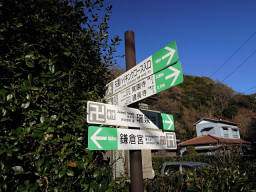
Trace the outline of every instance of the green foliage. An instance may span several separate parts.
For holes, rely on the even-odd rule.
[[[87,144],[86,100],[97,100],[103,96],[108,73],[108,68],[112,63],[112,54],[119,38],[108,41],[108,21],[111,8],[107,8],[103,14],[103,1],[99,0],[92,1],[60,0],[32,0],[22,1],[8,0],[0,3],[1,24],[0,37],[1,44],[0,65],[0,110],[1,114],[0,145],[0,191],[106,191],[111,188],[111,171],[107,161],[103,161],[102,153],[87,151]],[[101,22],[98,15],[103,15]]]
[[[188,146],[187,149],[188,154],[193,155],[197,155],[197,153],[194,146]]]
[[[250,109],[255,112],[256,112],[256,101],[255,96],[249,95],[237,95],[233,98],[232,102],[238,106],[240,107],[244,107]]]
[[[232,167],[228,168],[211,167],[209,168],[197,169],[194,171],[190,171],[183,173],[176,172],[176,173],[170,176],[166,177],[162,177],[158,176],[152,181],[145,181],[145,188],[149,191],[157,191],[161,192],[170,191],[200,191],[204,192],[213,191],[211,192],[218,191],[225,192],[242,191],[246,192],[251,190],[255,190],[255,182],[251,180],[247,173],[241,171],[237,168]],[[255,177],[255,171],[254,174]]]
[[[183,89],[183,94],[181,100],[184,106],[189,107],[187,108],[192,107],[196,109],[199,109],[200,106],[203,105],[209,106],[212,100],[212,96],[211,94],[213,86],[213,84],[211,81],[209,84],[209,79],[197,77],[189,76],[185,76],[184,79],[184,83],[180,85]]]
[[[240,156],[238,158],[234,158],[232,162],[227,163],[223,163],[223,158],[222,160],[217,156],[193,155],[187,155],[182,157],[154,158],[153,161],[153,167],[156,173],[156,177],[152,180],[145,181],[145,188],[149,191],[206,191],[204,192],[213,191],[251,191],[256,190],[256,182],[255,178],[256,174],[256,164],[255,160],[246,159]],[[192,171],[186,171],[182,173],[178,172],[170,176],[166,177],[161,177],[160,174],[162,163],[168,161],[172,162],[177,161],[186,161],[205,162],[211,165],[209,168],[205,168],[201,169],[199,168]]]
[[[223,110],[223,116],[228,119],[232,119],[238,112],[238,106],[234,105],[229,105],[228,107]]]

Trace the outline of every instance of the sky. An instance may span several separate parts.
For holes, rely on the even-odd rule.
[[[125,31],[130,30],[134,31],[135,37],[136,64],[140,62],[174,40],[176,40],[179,58],[182,64],[183,74],[187,75],[211,77],[211,79],[220,81],[227,85],[237,92],[247,94],[256,93],[256,0],[107,0],[107,4],[113,5],[112,12],[109,23],[110,27],[109,32],[110,36],[118,35],[122,40],[117,48],[116,55],[125,55],[124,40],[124,35]],[[125,58],[118,58],[118,67],[125,69]]]

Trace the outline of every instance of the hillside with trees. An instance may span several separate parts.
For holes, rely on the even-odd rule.
[[[211,80],[210,78],[185,75],[183,83],[158,95],[156,102],[152,103],[154,109],[163,112],[174,114],[176,132],[179,139],[188,139],[196,136],[195,128],[193,125],[196,121],[203,117],[213,117],[233,121],[239,124],[241,134],[244,139],[252,140],[256,129],[256,98],[252,95],[245,95],[237,93],[229,87],[220,82]]]

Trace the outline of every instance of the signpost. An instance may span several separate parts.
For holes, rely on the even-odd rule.
[[[166,46],[147,58],[126,72],[114,80],[107,84],[107,88],[106,97],[110,97],[138,82],[149,76],[154,74],[167,67],[168,66],[177,62],[178,58],[176,43],[176,41],[173,41]]]
[[[149,149],[153,150],[162,149],[177,149],[176,136],[174,132],[168,132],[150,131],[131,129],[126,129],[114,128],[102,127],[90,126],[88,136],[88,146],[89,150],[136,150]]]
[[[119,105],[123,106],[131,104],[151,96],[167,89],[177,85],[183,82],[183,75],[181,65],[181,64],[178,60],[178,62],[158,72],[143,79],[129,87],[108,98],[107,99],[108,103],[114,104],[115,105]]]
[[[93,124],[109,125],[118,126],[123,126],[136,127],[152,129],[161,129],[165,130],[174,131],[174,122],[172,114],[159,113],[151,111],[141,110],[133,108],[119,106],[101,103],[89,101],[87,104],[87,122]]]
[[[90,126],[88,133],[88,146],[89,150],[129,150],[130,158],[130,167],[131,191],[144,191],[143,182],[142,167],[141,150],[144,149],[158,150],[163,149],[177,149],[176,136],[174,132],[169,132],[142,130],[136,129],[136,127],[141,128],[160,129],[174,131],[174,125],[173,116],[170,114],[159,113],[131,108],[125,107],[121,107],[134,103],[177,85],[183,82],[183,77],[181,64],[178,60],[176,41],[170,43],[155,53],[136,65],[134,33],[131,31],[125,31],[125,38],[126,72],[114,80],[107,84],[107,90],[105,98],[109,104],[98,103],[89,101],[87,104],[87,122],[93,124],[121,126],[128,126],[129,129],[112,128],[104,127]]]

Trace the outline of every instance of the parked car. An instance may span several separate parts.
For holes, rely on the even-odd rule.
[[[169,175],[178,171],[181,173],[185,171],[192,170],[201,167],[208,167],[209,165],[210,164],[199,162],[164,162],[161,171],[161,176],[169,176]]]

